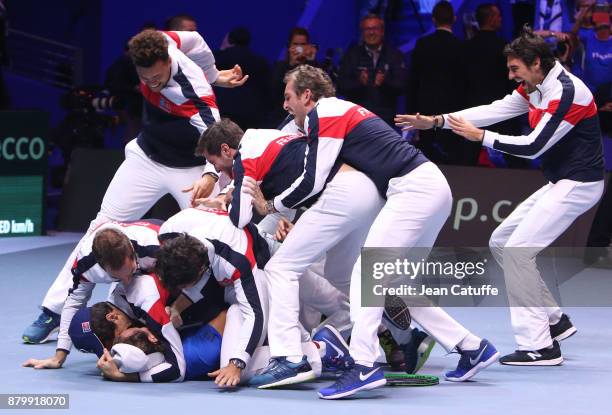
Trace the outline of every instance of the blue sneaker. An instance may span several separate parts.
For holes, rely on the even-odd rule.
[[[413,374],[417,373],[428,359],[436,343],[434,339],[425,332],[415,328],[412,331],[410,341],[404,345],[400,345],[403,352],[405,365],[404,370],[409,374]]]
[[[445,374],[445,380],[457,382],[465,381],[471,378],[481,370],[487,367],[498,360],[500,354],[493,345],[487,340],[483,338],[478,349],[471,351],[463,351],[459,350],[461,357],[457,367],[454,371],[450,371]]]
[[[29,326],[25,330],[22,335],[22,339],[24,343],[37,344],[46,342],[54,332],[59,331],[60,319],[60,315],[53,312],[43,307],[43,311],[36,320]]]
[[[321,399],[337,399],[350,396],[360,391],[370,390],[384,386],[386,381],[382,367],[369,367],[357,364],[354,364],[353,368],[344,372],[335,383],[328,387],[319,390],[318,394]]]
[[[315,379],[315,375],[306,357],[307,356],[303,356],[301,361],[297,363],[293,363],[289,361],[284,357],[279,357],[270,359],[269,365],[259,373],[252,377],[248,383],[251,386],[255,386],[261,389],[271,388],[286,385],[294,384]]]
[[[347,370],[353,367],[354,361],[349,354],[348,346],[338,331],[333,327],[329,325],[326,325],[313,336],[313,341],[322,342],[326,345],[325,352],[325,356],[322,357],[322,369],[326,372],[334,372]]]

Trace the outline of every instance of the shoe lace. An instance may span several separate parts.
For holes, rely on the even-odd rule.
[[[256,371],[256,375],[260,375],[264,373],[270,372],[270,373],[274,372],[279,363],[277,359],[275,358],[270,358],[267,366],[260,369]]]
[[[53,321],[53,316],[50,315],[44,312],[42,312],[38,317],[36,321],[32,324],[39,327],[43,327],[49,323]]]
[[[353,368],[353,369],[345,371],[335,382],[332,387],[336,389],[343,389],[347,386],[353,384],[357,379],[359,371]]]

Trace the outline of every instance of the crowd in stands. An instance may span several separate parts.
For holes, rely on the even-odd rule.
[[[450,2],[440,1],[432,9],[432,19],[435,30],[420,37],[412,51],[405,54],[385,39],[385,14],[367,13],[360,21],[361,38],[346,50],[336,67],[329,57],[322,60],[317,46],[306,28],[295,27],[289,33],[285,58],[271,64],[250,49],[251,33],[246,27],[236,27],[229,32],[219,50],[214,51],[218,69],[229,69],[238,63],[250,79],[243,87],[234,89],[214,88],[223,116],[231,118],[243,128],[273,128],[279,125],[287,115],[282,108],[285,73],[301,63],[321,67],[328,72],[336,84],[338,95],[369,109],[393,126],[393,115],[400,113],[440,114],[488,102],[502,97],[516,88],[516,83],[509,81],[503,49],[507,41],[500,33],[504,16],[496,3],[480,3],[473,11],[474,25],[465,28],[465,41],[456,35],[456,23],[460,20]],[[549,43],[564,66],[582,79],[595,95],[604,134],[611,135],[612,93],[612,49],[610,39],[610,15],[612,11],[608,0],[535,0],[533,18],[529,23]],[[529,166],[529,160],[488,152],[478,144],[467,142],[449,130],[437,129],[408,136],[433,162],[445,164],[496,166],[524,168]],[[137,91],[138,77],[125,54],[108,70],[106,84],[112,93],[128,95],[128,107],[121,113],[128,126],[125,139],[130,140],[138,130],[140,98]],[[167,20],[165,30],[197,30],[196,20],[188,15],[179,15]],[[526,122],[514,120],[497,124],[492,130],[520,136],[527,126]],[[379,3],[369,11],[381,13]]]

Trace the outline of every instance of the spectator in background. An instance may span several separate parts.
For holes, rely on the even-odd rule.
[[[586,33],[594,30],[594,25],[592,19],[593,4],[593,0],[578,0],[576,4],[577,12],[574,17],[575,17],[574,25],[572,29],[572,33],[576,35],[580,38],[587,34]]]
[[[287,72],[302,64],[307,64],[316,67],[322,66],[316,60],[317,47],[311,43],[309,33],[306,28],[296,27],[291,30],[288,40],[286,56],[284,60],[276,62],[273,68],[270,87],[273,96],[272,109],[270,113],[269,127],[277,127],[287,115],[283,108],[285,84],[284,77]]]
[[[466,99],[466,105],[470,107],[486,104],[501,98],[510,93],[515,87],[514,83],[508,79],[507,74],[506,59],[502,53],[507,42],[497,34],[502,26],[502,16],[498,7],[492,3],[486,3],[478,6],[475,15],[479,29],[473,38],[465,42],[465,49]],[[487,164],[487,150],[482,148],[481,143],[467,143],[466,165]],[[491,126],[490,130],[507,135],[520,135],[520,127],[515,118]],[[525,167],[529,166],[529,160],[507,155],[503,155],[508,167]],[[481,157],[481,163],[477,163]]]
[[[583,53],[582,60],[574,68],[574,72],[583,79],[591,91],[595,93],[601,86],[612,82],[612,43],[610,40],[610,25],[609,4],[595,4],[593,11],[592,18],[595,31],[583,31],[584,36],[580,39],[583,46]]]
[[[165,30],[174,31],[197,31],[197,24],[194,17],[188,14],[180,14],[166,19]]]
[[[541,31],[549,31],[553,32],[553,36],[557,33],[566,32],[564,33],[570,32],[572,27],[571,20],[574,0],[536,0],[536,5],[535,9],[536,13],[534,23],[535,33],[543,37],[547,37]]]
[[[433,22],[436,28],[435,32],[418,40],[413,52],[408,88],[407,103],[408,113],[417,113],[436,114],[453,112],[465,106],[466,80],[463,45],[452,33],[452,27],[455,20],[454,12],[451,4],[445,0],[437,3],[432,12]],[[470,148],[466,146],[462,138],[448,130],[437,129],[420,131],[418,140],[415,144],[432,162],[444,164],[468,164],[474,159],[470,155]]]
[[[265,123],[267,112],[270,106],[270,96],[267,88],[270,71],[266,59],[252,52],[249,47],[251,40],[251,33],[246,27],[239,27],[230,31],[227,38],[228,47],[215,53],[216,65],[219,69],[232,69],[236,63],[242,68],[243,73],[249,75],[249,81],[240,88],[233,89],[223,88],[214,88],[218,103],[222,116],[231,118],[235,122],[244,130],[251,128],[263,128]]]
[[[550,44],[555,56],[569,72],[572,65],[572,61],[573,53],[577,45],[575,37],[571,36],[572,26],[571,22],[574,3],[574,0],[536,0],[536,14],[534,22],[535,33],[545,39]]]
[[[402,53],[384,42],[384,22],[379,16],[369,15],[361,19],[362,43],[352,46],[345,54],[340,65],[337,83],[339,95],[343,95],[346,99],[368,108],[393,127],[393,118],[397,110],[397,97],[402,94],[406,84],[406,71],[404,57]]]

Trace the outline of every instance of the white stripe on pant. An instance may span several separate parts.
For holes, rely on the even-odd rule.
[[[495,230],[490,239],[490,248],[497,262],[502,266],[508,290],[510,304],[526,304],[530,307],[510,307],[512,326],[519,350],[538,350],[552,345],[549,328],[549,324],[555,324],[561,317],[562,313],[544,282],[537,268],[535,258],[538,253],[553,242],[581,215],[597,203],[603,193],[604,181],[586,183],[563,179],[554,184],[550,183],[544,186],[519,205]]]

